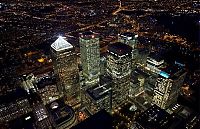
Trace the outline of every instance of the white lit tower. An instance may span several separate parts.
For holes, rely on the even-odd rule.
[[[131,32],[125,32],[120,34],[119,33],[118,38],[119,42],[121,42],[128,45],[132,47],[132,65],[135,65],[135,62],[138,55],[137,42],[138,44],[138,35]]]
[[[108,45],[107,66],[107,74],[111,76],[113,80],[112,91],[112,109],[114,109],[127,100],[128,98],[130,86],[131,68],[132,50],[132,49],[130,46],[120,42],[115,42],[117,43],[110,44]]]
[[[79,74],[77,60],[77,56],[75,52],[74,48],[70,43],[66,41],[64,37],[59,36],[59,37],[51,46],[52,53],[53,65],[54,71],[57,77],[58,81],[57,88],[58,86],[58,90],[60,93],[62,97],[63,94],[66,98],[68,104],[72,106],[78,102],[79,102],[80,98],[80,93]]]
[[[100,53],[99,42],[99,38],[98,34],[90,31],[86,32],[80,33],[79,41],[80,45],[81,61],[82,66],[83,70],[83,75],[85,79],[86,88],[87,87],[91,87],[91,86],[99,83],[100,67]]]
[[[184,81],[186,74],[185,70],[179,67],[169,67],[171,68],[167,68],[164,70],[160,71],[159,76],[156,81],[155,88],[154,87],[153,103],[160,107],[161,108],[165,109],[167,108],[176,101],[178,96],[180,92],[180,89]]]

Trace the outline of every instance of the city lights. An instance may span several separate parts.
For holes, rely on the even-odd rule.
[[[0,128],[7,129],[116,129],[199,129],[200,125],[200,103],[199,99],[200,93],[200,74],[199,70],[200,58],[200,42],[199,38],[200,18],[200,2],[197,0],[49,0],[45,1],[31,0],[2,0],[0,3],[0,56]]]

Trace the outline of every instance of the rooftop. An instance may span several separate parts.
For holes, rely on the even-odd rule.
[[[87,31],[83,32],[79,34],[81,38],[88,39],[94,38],[98,37],[98,34],[94,32],[90,31]]]
[[[169,116],[169,114],[162,109],[155,105],[151,107],[144,112],[139,115],[136,119],[137,123],[139,123],[143,128],[147,128],[151,129],[156,128],[156,129],[158,128],[160,129],[162,124],[164,124],[167,120]]]
[[[130,38],[134,37],[137,38],[137,36],[139,36],[134,33],[129,32],[126,32],[119,34],[123,37],[132,37]]]
[[[56,51],[61,51],[67,49],[73,48],[73,47],[70,43],[65,40],[65,37],[59,36],[57,40],[52,44],[51,43],[51,48],[52,48]]]
[[[91,35],[95,34],[91,31],[87,31],[80,34],[84,35]]]
[[[127,55],[131,55],[132,49],[131,47],[125,44],[120,42],[115,42],[117,43],[109,44],[108,46],[108,50],[111,54],[111,52],[119,56],[125,55],[129,54]]]
[[[185,70],[181,67],[180,67],[177,65],[170,65],[166,67],[162,69],[161,68],[160,75],[166,78],[170,78],[177,77],[183,74],[184,72],[185,74]]]
[[[109,84],[106,84],[102,85],[98,86],[100,85],[96,85],[86,90],[89,95],[95,100],[98,100],[105,97],[105,96],[109,95],[110,91],[111,91],[110,86]]]
[[[72,108],[64,103],[64,101],[61,97],[60,99],[54,101],[47,105],[46,106],[48,110],[51,114],[54,121],[55,121],[56,125],[61,125],[69,121],[73,118],[74,114],[74,112]]]
[[[155,53],[150,53],[148,57],[146,58],[151,58],[157,61],[158,62],[162,61],[163,59],[163,54],[162,53],[154,52]]]

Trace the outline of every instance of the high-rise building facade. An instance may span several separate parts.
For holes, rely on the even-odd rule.
[[[79,74],[77,60],[77,56],[73,46],[64,39],[64,37],[59,36],[59,37],[51,46],[52,50],[52,54],[54,71],[57,77],[58,81],[57,88],[58,86],[58,90],[60,93],[62,95],[60,96],[65,95],[66,98],[69,105],[74,105],[79,102],[80,98],[80,93]]]
[[[178,96],[180,92],[180,88],[182,85],[185,78],[186,72],[181,68],[176,67],[172,67],[165,70],[166,71],[161,71],[160,74],[161,75],[157,78],[156,83],[154,88],[153,103],[155,104],[161,108],[165,109],[171,105],[172,103],[176,101]]]
[[[130,85],[131,69],[132,50],[133,49],[129,46],[123,43],[119,42],[116,43],[112,44],[111,43],[108,47],[107,64],[107,73],[111,76],[113,80],[112,93],[112,109],[113,109],[127,100],[129,92]]]
[[[97,34],[93,32],[89,31],[89,32],[80,33],[79,41],[80,45],[81,61],[82,66],[83,70],[83,75],[85,79],[85,83],[87,87],[93,85],[98,84],[99,80],[100,70],[100,56],[99,39],[98,34]]]
[[[104,109],[108,112],[112,111],[111,110],[111,89],[112,81],[110,77],[108,76],[101,76],[100,79],[100,83],[96,85],[92,86],[94,87],[89,87],[85,92],[83,97],[84,103],[84,105],[91,114],[94,114],[102,109]]]
[[[138,39],[138,35],[135,34],[130,32],[126,32],[121,34],[120,34],[118,38],[119,38],[119,41],[126,44],[130,46],[134,49],[135,49],[138,41],[137,37]]]
[[[139,95],[144,92],[145,77],[139,74],[139,76],[137,72],[138,71],[134,71],[133,73],[132,71],[130,86],[129,93],[129,97],[133,98]]]
[[[137,37],[138,39],[138,35],[130,32],[127,32],[119,34],[118,40],[120,40],[118,41],[128,45],[132,47],[132,63],[133,67],[134,67],[138,54],[137,45],[138,41]]]
[[[162,54],[158,53],[150,53],[147,58],[147,64],[146,69],[147,69],[152,72],[158,74],[160,73],[158,72],[160,72],[162,67],[164,67],[164,60]]]

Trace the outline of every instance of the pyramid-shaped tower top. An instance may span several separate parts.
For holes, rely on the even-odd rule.
[[[61,51],[66,49],[73,48],[73,46],[68,42],[64,39],[66,37],[59,36],[57,40],[52,44],[51,45],[52,48],[57,51]]]

